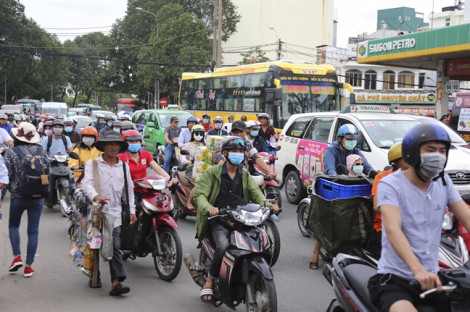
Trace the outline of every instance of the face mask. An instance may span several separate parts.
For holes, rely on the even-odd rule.
[[[45,122],[45,119],[43,118],[39,119],[42,121],[40,122]]]
[[[363,173],[364,166],[360,165],[355,165],[357,166],[353,166],[352,171],[357,175],[361,175],[359,174]]]
[[[233,165],[237,166],[241,164],[244,160],[245,156],[244,153],[241,153],[229,152],[228,157],[228,161]]]
[[[258,136],[259,132],[260,131],[251,131],[251,136],[254,137]]]
[[[73,127],[65,127],[65,132],[72,132],[73,131]]]
[[[108,122],[107,125],[107,126],[111,128],[112,126],[112,122]]]
[[[53,128],[53,130],[52,130],[54,134],[58,136],[62,135],[63,131],[63,129],[61,128]]]
[[[82,142],[86,145],[90,147],[93,143],[94,145],[95,139],[91,137],[84,137],[82,140]]]
[[[357,140],[347,140],[344,144],[344,148],[349,151],[354,149],[355,148],[357,144]]]
[[[128,149],[131,153],[137,153],[141,148],[141,144],[139,143],[135,143],[133,144],[129,144]]]
[[[203,118],[203,123],[208,124],[209,123],[209,119],[205,118],[204,120]]]
[[[214,124],[214,128],[217,129],[221,129],[222,127],[222,123],[217,122],[217,123]]]
[[[433,178],[443,171],[447,160],[446,156],[436,152],[432,153],[429,153],[421,154],[421,159],[420,172],[429,178]]]
[[[38,121],[41,119],[38,117],[34,118]]]
[[[98,121],[99,124],[104,124],[106,122],[102,121]]]
[[[194,139],[197,141],[201,141],[204,137],[203,135],[194,135]]]
[[[45,130],[44,131],[45,135],[48,136],[52,134],[52,130],[51,129],[47,129]]]
[[[120,128],[113,128],[113,132],[114,131],[119,133],[120,132]]]

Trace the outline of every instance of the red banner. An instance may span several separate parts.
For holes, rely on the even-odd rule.
[[[450,77],[451,78],[458,76],[470,76],[470,58],[463,58],[459,59],[452,59],[447,61],[446,66],[446,75]]]

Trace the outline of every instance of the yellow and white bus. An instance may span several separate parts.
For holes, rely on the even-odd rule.
[[[316,65],[309,63],[294,63],[286,61],[270,62],[220,68],[211,73],[183,73],[179,96],[179,108],[191,112],[195,117],[200,117],[205,113],[209,113],[212,119],[216,116],[221,116],[226,123],[228,115],[234,115],[235,120],[240,120],[243,115],[247,115],[247,120],[257,120],[257,114],[264,112],[270,114],[272,125],[276,128],[282,128],[291,115],[298,113],[337,111],[347,104],[345,100],[341,106],[340,89],[345,88],[353,95],[353,88],[347,83],[338,83],[337,75],[332,65]],[[354,95],[350,102],[354,102]]]

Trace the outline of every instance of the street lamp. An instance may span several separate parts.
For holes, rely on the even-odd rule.
[[[281,51],[280,50],[280,42],[279,37],[277,31],[274,27],[274,26],[270,25],[272,26],[268,26],[268,29],[270,29],[274,31],[276,35],[276,42],[278,45],[276,49],[277,56],[277,60],[280,60]]]
[[[156,27],[156,35],[158,38],[158,26],[157,15],[154,13],[150,11],[145,10],[140,7],[136,7],[135,9],[139,11],[141,11],[145,13],[151,14],[155,19]]]

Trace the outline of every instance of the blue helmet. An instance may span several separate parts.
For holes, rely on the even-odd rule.
[[[187,123],[191,122],[198,123],[198,120],[195,118],[197,117],[191,116],[187,119]]]
[[[356,127],[352,124],[345,124],[341,126],[338,131],[337,137],[344,137],[351,140],[357,140],[358,138],[358,131]]]

